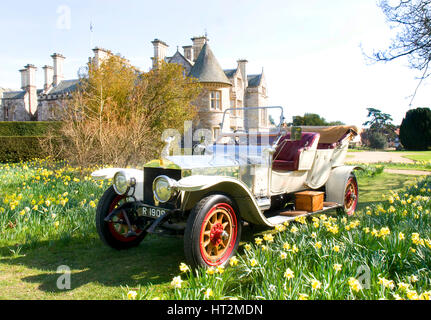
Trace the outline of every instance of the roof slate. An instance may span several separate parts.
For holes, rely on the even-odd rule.
[[[225,69],[224,71],[225,75],[229,78],[232,78],[235,74],[237,70],[238,69]]]
[[[207,42],[203,47],[198,57],[189,74],[189,76],[197,79],[201,82],[224,83],[222,84],[232,85],[215,57]]]
[[[262,74],[255,74],[253,75],[249,75],[247,76],[248,82],[248,87],[258,87],[260,85],[262,77]]]
[[[26,93],[26,91],[6,91],[8,92],[3,92],[3,99],[23,99]]]
[[[76,90],[78,85],[80,81],[79,79],[75,79],[73,80],[64,80],[60,82],[57,86],[52,88],[47,94],[50,95],[60,95],[72,92]]]

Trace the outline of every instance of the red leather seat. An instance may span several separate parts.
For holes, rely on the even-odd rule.
[[[299,164],[299,160],[301,152],[306,148],[312,146],[315,141],[321,137],[318,133],[304,132],[302,136],[301,140],[295,141],[290,141],[290,132],[283,137],[281,139],[274,154],[273,163],[273,169],[276,170],[290,171],[294,171],[298,170]]]

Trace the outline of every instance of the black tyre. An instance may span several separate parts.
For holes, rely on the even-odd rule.
[[[236,206],[230,198],[224,195],[216,194],[207,197],[198,202],[196,206],[193,208],[187,221],[184,237],[184,247],[187,263],[193,267],[215,267],[223,265],[234,255],[238,247],[241,235],[241,219]]]
[[[355,175],[352,172],[351,174],[346,185],[346,187],[344,193],[344,202],[343,206],[345,207],[339,209],[338,212],[342,214],[345,214],[349,216],[354,215],[355,212],[357,207],[359,197],[359,193],[357,180]]]
[[[132,226],[133,230],[138,236],[126,237],[129,230],[127,224],[120,222],[124,221],[123,214],[119,214],[112,218],[112,222],[106,222],[104,219],[117,207],[126,201],[126,197],[118,195],[112,186],[106,190],[99,202],[96,214],[96,226],[100,239],[107,245],[118,250],[123,250],[138,246],[142,240],[143,240],[147,233],[133,225]]]

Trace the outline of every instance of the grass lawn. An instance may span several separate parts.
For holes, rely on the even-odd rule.
[[[178,266],[184,259],[182,238],[173,238],[150,236],[137,248],[127,251],[119,252],[103,246],[96,233],[94,224],[95,204],[106,186],[83,178],[89,173],[79,173],[70,168],[46,170],[42,164],[35,167],[3,167],[0,176],[0,205],[7,208],[0,211],[0,299],[121,299],[128,288],[140,288],[140,292],[148,292],[152,297],[161,296],[169,290],[169,285],[173,277],[178,275]],[[397,191],[414,180],[415,176],[393,175],[384,173],[373,178],[363,177],[359,178],[360,198],[360,209],[382,200],[381,194],[391,190]],[[71,267],[71,290],[63,291],[57,289],[56,284],[58,278],[57,269],[61,264]],[[243,241],[251,241],[260,230],[245,228],[243,235]],[[31,211],[20,210],[28,206]],[[69,190],[78,190],[74,194]]]
[[[415,161],[431,161],[431,151],[417,151],[415,152],[403,152],[406,154],[402,156],[404,157]]]

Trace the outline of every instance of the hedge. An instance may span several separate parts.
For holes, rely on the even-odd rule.
[[[43,158],[47,156],[42,150],[38,139],[42,137],[30,136],[14,136],[10,137],[0,137],[0,163],[11,162],[27,161],[36,158]]]
[[[15,137],[19,136],[24,137],[38,137],[46,135],[47,132],[52,129],[55,131],[59,129],[62,123],[58,121],[51,121],[41,122],[37,121],[31,122],[22,122],[8,121],[6,122],[0,122],[0,136],[9,137]]]

